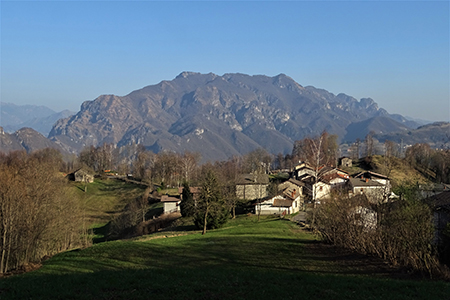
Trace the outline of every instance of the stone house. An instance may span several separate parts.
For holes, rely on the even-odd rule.
[[[269,178],[267,174],[243,174],[239,176],[239,177],[236,183],[236,197],[240,199],[251,200],[258,199],[262,199],[267,197],[268,193],[267,189],[269,184]]]
[[[370,179],[366,178],[350,178],[348,182],[349,194],[350,196],[354,196],[362,194],[366,196],[370,203],[377,204],[384,202],[387,198],[389,194],[385,185],[375,180]]]
[[[94,175],[91,174],[86,170],[82,168],[79,169],[67,175],[67,178],[72,181],[81,182],[92,183],[94,180]]]
[[[297,180],[293,178],[290,178],[290,179],[278,185],[278,191],[284,191],[287,189],[298,192],[300,195],[304,195],[304,193],[303,188],[305,187],[305,183],[301,181]]]
[[[344,157],[346,156],[339,158],[339,166],[348,167],[352,167],[352,159],[348,157]]]

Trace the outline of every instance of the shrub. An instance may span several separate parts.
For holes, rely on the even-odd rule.
[[[434,230],[430,208],[415,197],[416,193],[409,190],[405,195],[409,196],[397,201],[375,205],[369,203],[363,194],[357,197],[336,196],[319,206],[316,211],[317,229],[325,240],[336,245],[351,249],[364,254],[374,254],[388,260],[392,263],[431,273],[439,268],[435,249],[432,244],[434,236]]]

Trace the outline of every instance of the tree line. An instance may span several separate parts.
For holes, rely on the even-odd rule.
[[[51,149],[45,149],[28,154],[24,151],[12,152],[8,154],[0,154],[0,274],[4,273],[30,263],[40,262],[44,256],[51,255],[65,250],[84,245],[83,234],[83,219],[79,203],[73,196],[68,194],[67,183],[64,177],[59,171],[62,161],[61,155],[58,151]]]
[[[113,170],[122,174],[130,174],[138,180],[164,186],[199,186],[202,191],[198,199],[190,203],[185,202],[186,211],[193,217],[196,224],[204,230],[220,226],[230,215],[234,217],[240,200],[236,197],[236,184],[240,175],[245,173],[264,174],[275,168],[282,169],[292,169],[300,160],[308,162],[316,171],[316,180],[320,180],[318,169],[320,165],[336,165],[340,155],[337,136],[323,132],[320,136],[313,138],[308,137],[294,142],[292,153],[273,155],[268,153],[263,149],[257,149],[243,156],[234,156],[226,161],[202,164],[200,154],[189,152],[180,153],[168,152],[153,153],[141,145],[131,145],[120,147],[110,144],[85,147],[79,155],[68,160],[63,160],[58,150],[46,149],[29,154],[25,152],[12,152],[8,154],[0,154],[0,245],[0,274],[19,266],[83,243],[80,237],[83,233],[83,220],[78,202],[67,194],[67,186],[61,172],[67,173],[83,166],[101,175],[104,170]],[[431,168],[437,181],[450,182],[450,152],[446,150],[436,150],[425,144],[416,144],[405,151],[405,161],[418,168]],[[133,218],[133,223],[145,219],[146,196],[129,206],[137,206],[131,210],[139,211],[140,217]],[[398,146],[387,140],[384,144],[386,157],[399,155]],[[368,135],[363,143],[366,154],[374,153],[372,136]],[[278,192],[276,188],[270,187],[274,195]],[[188,194],[186,199],[193,199]],[[356,143],[356,147],[364,147]]]

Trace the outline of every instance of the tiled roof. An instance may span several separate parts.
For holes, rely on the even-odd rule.
[[[293,200],[299,196],[300,196],[300,194],[299,190],[287,188],[283,192],[283,196],[288,198],[292,200]]]
[[[163,195],[162,197],[161,195],[161,202],[177,202],[181,201],[180,199],[175,197],[171,197],[167,195]]]
[[[364,177],[367,178],[377,177],[383,179],[390,179],[387,176],[377,173],[370,171],[363,171],[354,176],[356,178]]]
[[[368,179],[368,180],[357,178],[349,178],[349,180],[350,184],[354,187],[367,187],[371,186],[384,187],[384,185],[374,180]]]
[[[237,184],[240,185],[260,184],[268,184],[269,182],[269,178],[267,174],[242,174],[238,177]]]
[[[273,206],[276,207],[291,207],[293,202],[293,200],[283,199],[274,199]]]
[[[292,178],[288,180],[290,182],[300,187],[304,186],[306,184],[303,182]]]

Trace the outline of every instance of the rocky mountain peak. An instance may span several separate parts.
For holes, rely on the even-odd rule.
[[[181,78],[186,78],[190,76],[199,75],[201,75],[201,73],[197,72],[192,72],[185,71],[181,72],[177,77],[176,75],[176,79]]]
[[[205,160],[227,159],[230,155],[243,154],[256,148],[262,147],[273,153],[287,153],[291,151],[293,142],[308,135],[320,134],[325,128],[329,133],[344,137],[350,124],[378,116],[382,110],[371,98],[357,100],[344,94],[335,95],[325,90],[309,86],[304,88],[287,75],[281,74],[273,77],[232,73],[221,76],[191,72],[182,72],[175,79],[148,86],[122,97],[111,95],[103,95],[92,101],[84,102],[79,113],[75,116],[57,121],[49,136],[52,140],[57,141],[73,151],[79,151],[86,146],[111,142],[124,145],[138,142],[155,151],[168,150],[181,152],[185,150],[201,152]]]

